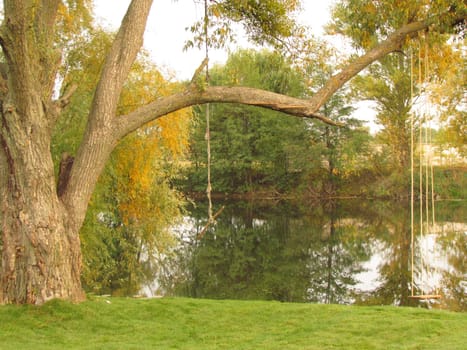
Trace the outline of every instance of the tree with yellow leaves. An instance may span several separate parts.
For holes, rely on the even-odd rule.
[[[179,216],[182,203],[181,197],[169,183],[178,173],[178,163],[183,157],[188,144],[188,135],[192,109],[182,109],[148,124],[124,138],[115,149],[96,187],[81,234],[84,262],[83,279],[86,289],[101,293],[135,294],[146,277],[150,278],[151,273],[158,268],[157,257],[165,253],[174,241],[167,229]],[[97,29],[91,38],[83,37],[70,52],[70,60],[64,71],[64,84],[69,85],[80,80],[80,86],[70,104],[69,112],[60,120],[54,133],[53,152],[57,161],[62,153],[73,154],[79,137],[83,131],[82,122],[85,117],[84,111],[91,102],[90,92],[103,63],[102,49],[109,46],[112,35]],[[180,88],[177,84],[168,82],[144,53],[134,64],[121,96],[118,108],[119,113],[128,113],[156,98],[172,93]],[[82,67],[88,67],[84,76]]]
[[[440,116],[438,123],[447,121],[453,126],[461,124],[465,116],[465,87],[459,83],[459,78],[465,75],[465,58],[460,47],[465,46],[465,39],[461,31],[462,23],[456,33],[446,33],[432,30],[431,26],[411,38],[407,38],[404,46],[370,66],[351,82],[355,95],[359,100],[364,99],[376,102],[376,121],[382,128],[378,135],[380,142],[388,152],[395,188],[399,192],[407,192],[409,179],[407,172],[410,166],[411,128],[411,118],[414,118],[415,135],[422,126],[423,120],[413,109],[416,100],[420,106],[421,95],[425,104],[424,110],[437,108]],[[333,10],[332,22],[328,27],[329,32],[343,35],[351,40],[353,46],[358,50],[366,50],[374,46],[392,31],[404,24],[427,16],[443,9],[456,9],[465,8],[465,4],[461,2],[440,0],[435,1],[421,0],[414,1],[396,0],[344,0],[337,2]],[[441,21],[439,24],[442,28],[450,23]],[[364,9],[357,15],[356,9]]]

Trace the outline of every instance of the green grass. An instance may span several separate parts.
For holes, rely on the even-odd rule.
[[[95,298],[89,301],[76,305],[60,301],[52,301],[40,307],[30,306],[0,306],[0,349],[200,349],[380,349],[467,349],[467,314],[411,308],[346,306],[334,305],[300,304],[258,301],[219,301],[176,298],[150,299]]]

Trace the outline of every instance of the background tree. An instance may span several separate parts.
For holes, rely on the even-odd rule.
[[[361,174],[363,167],[367,166],[369,133],[361,127],[362,122],[350,117],[352,110],[347,91],[338,91],[320,109],[321,114],[330,120],[347,126],[335,128],[310,121],[287,118],[277,113],[250,107],[223,105],[211,106],[210,130],[212,155],[212,178],[214,190],[219,192],[240,193],[247,191],[265,191],[276,194],[283,193],[302,195],[304,186],[307,190],[306,195],[325,197],[337,195],[339,181]],[[332,75],[334,69],[329,61],[337,62],[335,53],[317,40],[305,40],[294,53],[295,57],[302,57],[293,65],[278,54],[264,51],[241,50],[231,55],[225,65],[210,70],[212,84],[241,84],[245,86],[258,87],[294,96],[312,95],[321,88]],[[191,143],[193,166],[189,171],[188,186],[190,191],[203,192],[206,185],[206,171],[205,167],[206,137],[205,110],[200,110],[199,120],[196,125]]]
[[[277,112],[246,106],[211,104],[210,117],[210,130],[212,161],[212,179],[214,191],[235,193],[256,190],[260,187],[284,191],[297,184],[296,178],[306,165],[305,155],[309,146],[309,140],[306,122],[302,119],[288,117]],[[260,88],[292,96],[301,96],[304,92],[302,80],[296,70],[278,54],[266,51],[241,50],[230,55],[228,60],[224,66],[216,66],[210,71],[212,85],[240,85]],[[190,171],[190,180],[192,188],[198,191],[204,190],[206,182],[205,156],[206,152],[206,133],[205,110],[200,109],[198,118],[191,143],[194,166]]]
[[[467,97],[465,84],[459,84],[459,77],[465,77],[466,74],[465,63],[466,56],[465,51],[466,39],[465,30],[457,35],[451,37],[447,46],[444,42],[435,41],[427,52],[429,81],[427,85],[427,92],[429,95],[430,109],[435,109],[434,115],[439,120],[440,128],[436,141],[442,145],[442,150],[451,147],[455,148],[460,156],[465,158],[467,155],[467,140],[466,119]]]
[[[363,122],[350,115],[356,110],[352,106],[348,90],[341,89],[337,92],[321,107],[320,112],[328,118],[346,127],[335,128],[310,121],[308,129],[311,135],[315,166],[313,170],[308,174],[308,190],[310,195],[328,198],[342,194],[352,189],[343,186],[346,179],[355,178],[361,175],[364,169],[369,167],[368,161],[370,152],[369,147],[370,136],[368,130],[362,127]],[[331,75],[333,68],[323,62],[320,72],[315,69],[313,84],[317,84],[313,88],[317,91]],[[323,56],[321,60],[327,60]]]
[[[410,166],[410,150],[411,116],[415,118],[415,136],[424,118],[413,107],[414,101],[421,100],[429,101],[430,106],[423,106],[434,110],[435,104],[440,111],[438,121],[446,120],[452,126],[447,128],[459,136],[459,121],[465,113],[460,106],[460,101],[465,100],[465,92],[459,92],[460,84],[451,84],[453,77],[463,74],[462,54],[450,38],[450,34],[442,34],[431,30],[414,38],[402,51],[387,56],[368,68],[365,73],[353,81],[354,92],[359,100],[363,98],[375,102],[377,111],[376,120],[383,128],[378,135],[378,139],[388,152],[390,170],[393,174],[392,183],[395,187],[391,192],[406,192],[408,187],[407,170]],[[423,17],[430,11],[443,8],[465,8],[465,4],[442,0],[434,1],[363,1],[348,0],[337,2],[332,13],[332,22],[327,29],[331,32],[341,34],[348,38],[357,50],[367,49],[373,46],[391,31],[417,18]],[[357,8],[364,8],[365,17],[357,22],[355,17]],[[461,34],[457,34],[458,41],[464,41]],[[455,136],[454,143],[459,144],[459,138]],[[442,21],[441,26],[446,25]]]
[[[64,170],[56,180],[51,152],[51,133],[61,113],[67,105],[74,89],[70,88],[56,99],[54,88],[65,50],[61,43],[61,25],[65,23],[70,10],[87,3],[71,1],[49,0],[32,0],[22,1],[4,0],[4,16],[0,32],[0,43],[6,64],[0,83],[1,116],[0,121],[0,181],[2,244],[2,259],[0,303],[42,303],[53,298],[63,298],[78,301],[84,298],[80,278],[82,261],[79,234],[92,193],[111,153],[121,139],[150,121],[184,108],[209,102],[231,102],[254,105],[281,111],[294,115],[325,120],[317,111],[333,93],[366,66],[387,54],[400,48],[409,36],[429,27],[443,30],[465,19],[465,4],[458,0],[445,7],[431,6],[428,18],[421,16],[387,36],[384,41],[347,65],[311,98],[305,100],[247,87],[231,87],[188,85],[184,91],[160,98],[129,113],[119,114],[118,103],[130,70],[142,45],[147,18],[152,4],[152,0],[132,0],[126,14],[107,54],[95,89],[83,136],[73,160],[65,159]],[[240,17],[248,23],[256,24],[249,19],[261,18],[276,21],[281,17],[264,16],[264,11],[240,11]],[[221,1],[227,4],[238,4],[242,10],[243,2]],[[267,1],[271,6],[282,1]],[[436,15],[441,21],[431,20]],[[258,30],[268,29],[258,26]]]
[[[306,196],[327,198],[344,194],[354,195],[362,190],[341,185],[350,184],[350,177],[354,180],[371,167],[368,160],[370,155],[369,145],[370,137],[368,130],[362,127],[363,122],[351,116],[356,110],[351,104],[350,89],[341,88],[321,106],[320,111],[323,116],[345,126],[340,128],[335,128],[312,121],[307,121],[307,129],[311,139],[311,146],[309,150],[308,167],[305,179]],[[337,50],[324,41],[308,36],[297,42],[291,54],[298,69],[304,77],[307,95],[312,96],[324,86],[337,70],[343,59]]]
[[[376,102],[376,123],[384,127],[378,134],[378,141],[389,151],[383,151],[388,157],[392,170],[402,183],[402,189],[407,190],[408,182],[402,179],[408,179],[407,172],[410,168],[411,142],[411,109],[412,105],[410,56],[405,58],[401,53],[387,56],[369,68],[367,74],[358,76],[352,83],[358,97]],[[417,131],[419,123],[417,117],[417,124],[414,124],[414,135],[418,135]]]

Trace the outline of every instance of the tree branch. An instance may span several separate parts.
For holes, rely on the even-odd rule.
[[[53,50],[55,36],[50,34],[55,32],[55,24],[57,19],[58,11],[61,1],[59,0],[41,0],[37,5],[33,5],[33,12],[34,20],[37,29],[40,34],[38,45],[41,56],[41,60],[46,64],[42,64],[43,71],[39,77],[40,77],[42,83],[43,95],[48,99],[43,102],[48,104],[48,100],[52,97],[56,73],[59,67],[61,59],[61,55],[57,50]]]
[[[202,74],[208,64],[209,60],[208,58],[205,58],[197,69],[196,69],[195,73],[194,73],[190,83],[191,86],[196,86],[196,85]]]
[[[330,78],[327,82],[324,87],[319,90],[312,98],[315,102],[317,104],[321,106],[340,88],[347,82],[372,63],[390,53],[400,49],[400,48],[406,39],[415,35],[421,30],[427,29],[430,23],[424,22],[415,22],[406,25],[388,36],[388,38],[375,47],[356,59],[345,67],[337,74]]]
[[[320,106],[324,104],[335,92],[353,77],[357,75],[361,71],[372,63],[390,53],[401,49],[402,45],[406,40],[415,36],[421,31],[426,30],[437,20],[440,21],[442,17],[446,17],[452,25],[465,21],[467,17],[464,10],[455,16],[449,11],[444,14],[437,17],[430,18],[424,21],[414,22],[405,25],[392,33],[383,41],[363,55],[356,59],[345,67],[337,74],[329,79],[324,87],[317,92],[312,98],[315,103]]]
[[[84,218],[88,202],[98,178],[111,152],[118,140],[113,137],[112,130],[112,125],[121,91],[133,63],[142,45],[147,20],[153,0],[132,0],[124,17],[122,23],[114,41],[106,57],[101,76],[97,86],[83,139],[75,158],[66,187],[61,198],[64,204],[69,208],[70,212],[75,212],[75,223],[79,226]]]
[[[147,19],[153,0],[132,0],[126,14],[123,19],[121,26],[111,47],[107,55],[96,90],[89,119],[105,123],[112,119],[115,113],[123,85],[129,73],[131,67],[143,43],[143,36],[145,29]]]
[[[236,103],[266,108],[286,113],[290,115],[301,117],[318,119],[328,124],[337,126],[339,124],[317,113],[318,106],[314,105],[312,101],[292,97],[259,89],[244,87],[208,87],[203,91],[193,88],[189,88],[184,92],[161,98],[129,114],[118,117],[114,127],[114,134],[120,138],[135,130],[146,123],[170,113],[188,107],[208,103]]]
[[[337,90],[366,67],[375,61],[394,51],[399,50],[407,38],[415,36],[419,31],[427,29],[432,21],[408,23],[390,35],[385,40],[362,56],[350,63],[337,74],[329,79],[325,86],[309,99],[299,99],[258,89],[242,87],[207,87],[203,92],[192,87],[181,93],[159,99],[127,115],[119,117],[114,127],[114,133],[119,138],[135,130],[145,123],[177,110],[195,105],[213,102],[224,103],[237,103],[262,107],[279,111],[298,117],[315,118],[331,125],[339,125],[333,121],[321,115],[317,111]]]
[[[59,107],[61,109],[65,108],[70,102],[71,98],[75,92],[77,90],[78,86],[77,84],[74,84],[70,86],[58,100],[57,102],[56,100],[57,107]]]

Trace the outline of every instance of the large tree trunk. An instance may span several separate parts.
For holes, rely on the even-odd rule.
[[[21,199],[21,209],[18,208],[18,199],[6,204],[8,210],[4,213],[2,264],[0,299],[0,303],[25,303],[40,304],[52,298],[63,298],[75,301],[83,300],[84,296],[80,281],[81,259],[79,236],[69,228],[64,219],[63,210],[55,200],[26,200],[26,196],[20,194]]]
[[[42,303],[52,298],[63,298],[80,301],[84,297],[80,281],[81,257],[78,232],[80,223],[73,221],[74,215],[60,200],[57,194],[53,163],[50,150],[51,130],[59,112],[58,104],[52,103],[52,93],[61,54],[53,48],[55,19],[60,0],[48,0],[40,3],[30,3],[15,1],[4,1],[5,18],[1,31],[1,43],[7,67],[2,74],[0,85],[0,173],[2,177],[0,181],[2,256],[0,279],[0,303]]]
[[[60,0],[21,1],[13,0],[4,0],[4,20],[0,32],[0,42],[6,62],[6,69],[0,71],[0,194],[1,205],[0,216],[2,240],[2,254],[0,278],[0,303],[31,303],[40,304],[52,298],[61,298],[78,301],[84,298],[80,280],[81,266],[81,255],[79,233],[93,189],[109,155],[118,140],[112,129],[120,92],[133,62],[141,46],[146,20],[153,0],[132,0],[114,43],[107,57],[89,116],[89,123],[81,146],[75,161],[63,165],[57,188],[50,149],[51,131],[68,98],[67,94],[55,102],[52,97],[61,55],[55,48],[55,28]]]
[[[0,298],[0,303],[42,303],[52,298],[65,298],[73,300],[80,300],[84,297],[80,281],[81,258],[78,228],[57,195],[53,164],[50,153],[50,132],[46,125],[47,121],[40,98],[31,91],[28,95],[33,98],[27,103],[22,102],[27,108],[16,107],[21,103],[11,98],[10,103],[2,106],[0,137],[2,149],[0,160],[2,171],[1,195],[2,239],[3,244]]]

